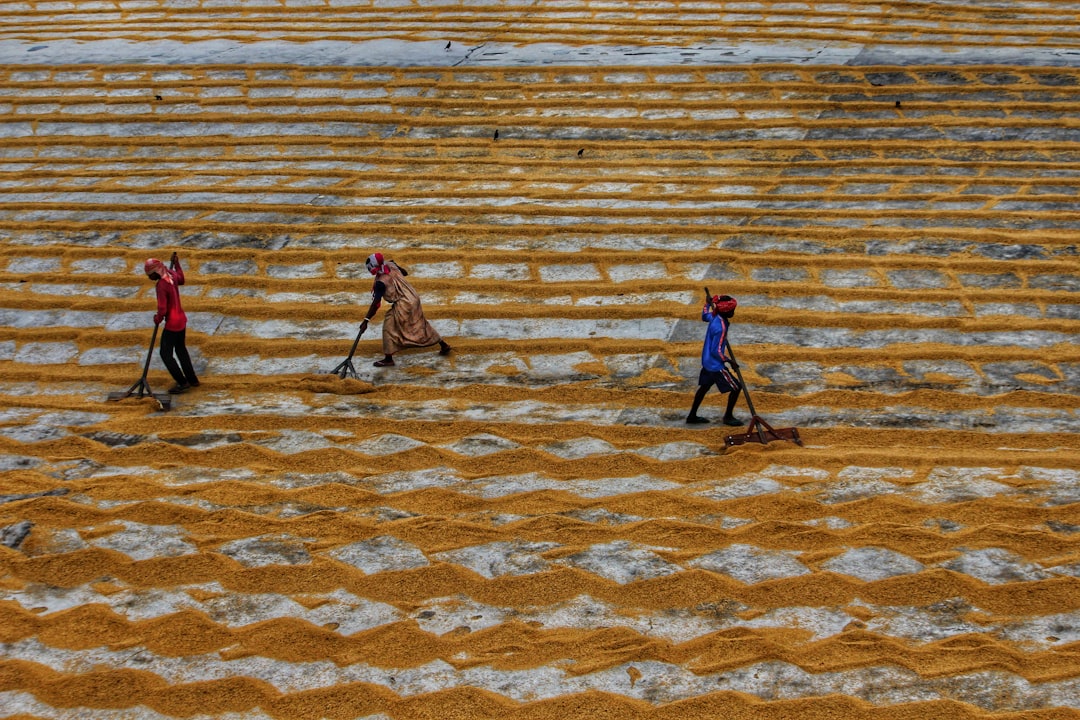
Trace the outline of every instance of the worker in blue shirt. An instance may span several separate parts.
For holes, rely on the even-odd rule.
[[[715,385],[721,393],[728,393],[726,411],[722,421],[727,426],[740,426],[744,423],[732,414],[741,390],[741,385],[728,369],[728,364],[734,369],[739,368],[730,354],[728,343],[728,330],[738,301],[727,295],[706,297],[706,302],[702,310],[702,322],[709,322],[702,350],[702,368],[699,374],[698,386],[690,412],[686,419],[687,424],[700,424],[709,423],[709,419],[697,416],[697,410],[710,388]]]

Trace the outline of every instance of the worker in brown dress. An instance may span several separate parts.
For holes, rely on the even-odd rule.
[[[386,260],[381,253],[374,253],[367,258],[366,265],[369,272],[375,277],[371,304],[361,325],[361,332],[365,331],[369,322],[374,316],[384,299],[391,305],[384,318],[382,336],[384,359],[374,362],[375,367],[386,367],[396,365],[392,355],[405,347],[427,347],[439,344],[441,355],[448,355],[452,349],[425,318],[418,295],[414,289],[404,278],[409,273],[391,260]]]

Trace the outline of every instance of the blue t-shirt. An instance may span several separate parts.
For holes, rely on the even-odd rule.
[[[724,362],[728,359],[728,340],[727,336],[729,321],[719,315],[714,315],[706,310],[702,315],[702,321],[709,323],[703,346],[701,363],[704,369],[712,372],[716,372],[725,370]]]

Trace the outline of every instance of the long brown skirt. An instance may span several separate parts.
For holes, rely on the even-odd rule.
[[[439,343],[442,337],[426,319],[418,299],[414,302],[407,298],[403,298],[394,304],[385,316],[382,332],[383,350],[384,354],[391,355],[406,347],[426,347]]]

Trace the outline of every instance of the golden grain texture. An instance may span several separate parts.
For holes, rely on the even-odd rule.
[[[0,693],[24,717],[136,716],[367,717],[1069,717],[1077,707],[1078,511],[1076,251],[1080,138],[1075,114],[1080,72],[1041,67],[758,67],[478,69],[255,66],[6,67],[0,198],[0,447],[4,457]],[[804,442],[724,447],[729,428],[683,424],[697,377],[702,285],[741,299],[731,336],[759,413],[777,425],[798,425]],[[204,384],[159,413],[148,400],[104,401],[139,376],[154,307],[141,262],[177,250],[185,267],[189,338]],[[362,258],[380,249],[405,266],[454,354],[402,353],[397,368],[376,371],[378,325],[359,343],[355,381],[326,374],[347,352],[371,289]],[[170,384],[156,360],[149,375],[155,390]],[[178,33],[195,13],[171,10]],[[218,27],[240,35],[247,19]]]

